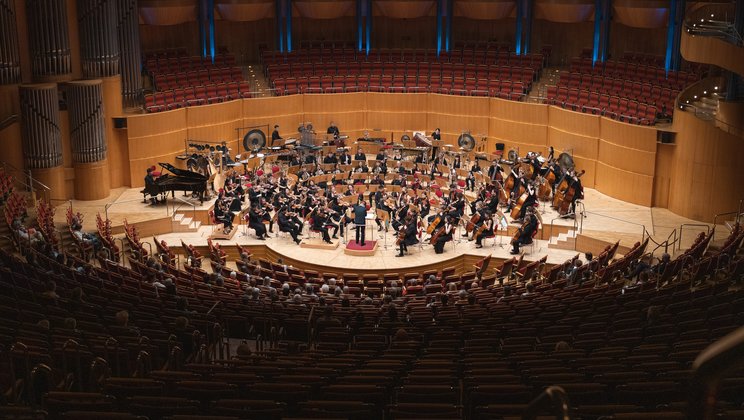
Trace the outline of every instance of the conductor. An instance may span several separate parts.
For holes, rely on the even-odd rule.
[[[361,246],[365,246],[366,242],[365,243],[366,220],[367,208],[364,201],[360,198],[356,205],[354,205],[352,209],[354,216],[354,223],[356,227],[356,243],[359,244],[360,242],[360,235],[361,237]]]

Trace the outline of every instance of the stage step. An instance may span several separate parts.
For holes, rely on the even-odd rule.
[[[556,236],[551,237],[548,243],[548,248],[554,249],[558,249],[571,250],[575,249],[577,235],[575,230],[570,230],[565,233],[561,233]]]
[[[340,240],[332,240],[331,244],[323,242],[322,238],[315,237],[313,238],[303,238],[300,247],[303,248],[318,249],[322,249],[335,250],[340,245]]]
[[[183,214],[177,213],[172,217],[173,232],[197,232],[201,225],[201,222]]]

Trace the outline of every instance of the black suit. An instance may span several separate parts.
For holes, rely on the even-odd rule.
[[[366,218],[367,210],[365,205],[361,204],[356,204],[353,208],[354,218],[354,222],[356,226],[356,243],[360,243],[360,235],[361,237],[361,245],[364,246],[365,244]]]

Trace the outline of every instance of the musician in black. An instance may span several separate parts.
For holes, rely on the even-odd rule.
[[[458,223],[460,218],[464,215],[465,207],[465,200],[461,192],[456,192],[453,200],[451,204],[452,209],[448,215],[453,221],[453,223]]]
[[[324,243],[332,243],[330,236],[328,232],[328,226],[326,225],[327,215],[323,208],[318,208],[312,218],[312,229],[321,233]]]
[[[332,135],[334,139],[338,139],[340,135],[339,129],[338,128],[334,122],[330,122],[329,126],[326,133]]]
[[[145,190],[150,190],[155,184],[155,177],[152,175],[153,171],[152,167],[148,167],[147,169],[147,173],[144,179],[145,185]],[[157,204],[158,201],[156,196],[151,195],[150,202],[153,205]]]
[[[327,156],[323,159],[323,163],[326,164],[335,164],[339,161],[338,160],[334,152],[329,152]]]
[[[284,207],[280,209],[278,216],[278,222],[279,230],[283,232],[288,232],[296,243],[300,244],[301,241],[298,237],[298,235],[301,231],[301,226],[298,226],[292,219],[287,207]]]
[[[367,208],[360,195],[360,197],[357,204],[353,206],[354,222],[356,229],[356,243],[359,244],[360,242],[360,236],[361,238],[361,246],[365,246],[366,217],[367,212]]]
[[[400,243],[400,249],[399,254],[395,255],[398,257],[402,257],[407,253],[409,245],[414,245],[418,243],[417,234],[417,218],[413,215],[409,214],[406,218],[404,227],[401,227],[404,236]]]
[[[519,221],[523,220],[528,209],[529,208],[534,208],[534,206],[537,202],[537,189],[532,181],[527,181],[525,192],[527,196],[522,206],[518,216],[516,220]]]
[[[512,254],[519,254],[519,250],[521,246],[531,244],[533,240],[532,238],[538,227],[538,221],[536,217],[533,213],[533,211],[529,211],[525,216],[525,221],[518,231],[516,235],[515,234],[516,239],[512,241],[513,249],[509,252]]]
[[[271,135],[272,146],[274,146],[275,142],[278,140],[282,140],[282,138],[279,133],[278,128],[279,130],[279,125],[275,125]]]
[[[574,194],[572,198],[572,202],[569,210],[569,214],[574,215],[575,213],[576,201],[584,198],[584,190],[581,181],[579,177],[576,173],[572,171],[570,176],[569,183],[569,189],[574,189]]]
[[[216,201],[214,208],[214,216],[217,221],[222,222],[223,226],[223,230],[225,234],[229,234],[233,227],[233,223],[234,215],[229,209],[228,205],[223,199],[219,198]]]
[[[437,128],[432,132],[431,136],[433,141],[431,142],[435,145],[432,148],[431,159],[434,160],[438,155],[439,148],[436,146],[441,139],[441,133],[439,128]]]
[[[495,235],[495,226],[494,219],[491,213],[485,210],[482,214],[483,215],[479,224],[476,228],[476,232],[481,231],[476,237],[476,248],[482,248],[482,240],[485,238],[491,237]]]
[[[503,170],[500,165],[499,165],[497,160],[494,160],[488,169],[487,174],[489,178],[492,182],[494,181],[501,180],[503,177]]]
[[[510,200],[506,210],[508,213],[513,207],[515,202],[519,199],[521,186],[525,184],[524,172],[521,168],[517,169],[516,166],[512,166],[511,171],[508,177],[513,177],[514,181],[514,186],[511,192]]]
[[[341,165],[351,165],[352,161],[352,157],[348,154],[346,149],[344,149],[339,157],[338,163]]]
[[[445,244],[453,239],[453,233],[456,226],[453,222],[452,218],[448,216],[445,221],[443,233],[439,236],[434,244],[434,249],[436,254],[440,254],[444,252]]]
[[[376,160],[381,161],[383,161],[387,159],[387,155],[384,148],[383,150],[382,147],[377,154],[376,156]]]
[[[249,211],[248,218],[248,223],[250,228],[254,229],[259,240],[265,240],[266,233],[266,229],[263,222],[264,218],[264,213],[260,210],[258,205],[251,207]]]
[[[366,161],[366,155],[363,151],[361,147],[359,148],[358,148],[357,152],[354,156],[354,160],[362,161]]]

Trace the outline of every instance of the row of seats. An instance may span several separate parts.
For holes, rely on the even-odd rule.
[[[360,92],[421,93],[429,92],[434,93],[471,96],[484,96],[499,97],[505,99],[522,100],[529,89],[530,82],[502,80],[457,79],[447,78],[429,81],[421,80],[415,81],[405,78],[377,77],[336,76],[332,78],[308,78],[304,77],[281,79],[274,79],[274,88],[277,95],[287,95],[303,93],[327,93]]]
[[[193,86],[233,82],[238,82],[243,80],[242,70],[238,67],[213,67],[215,68],[190,71],[180,71],[176,73],[152,73],[154,84],[157,90],[167,90],[185,86]]]
[[[547,94],[547,103],[582,112],[606,116],[618,120],[631,123],[645,125],[653,125],[659,116],[659,109],[655,106],[616,96],[583,90],[554,87],[548,87]]]
[[[640,64],[632,61],[619,61],[609,60],[604,63],[593,65],[591,59],[585,58],[574,58],[571,62],[569,72],[585,75],[598,75],[643,82],[647,82],[655,85],[680,90],[691,83],[697,81],[701,76],[697,73],[682,71],[673,71],[667,72],[663,65],[661,66]]]
[[[178,52],[164,53],[145,56],[144,63],[146,70],[154,74],[168,74],[192,71],[209,70],[216,68],[234,67],[236,63],[235,56],[225,53],[217,54],[212,62],[211,57],[189,56],[184,51]]]
[[[656,105],[657,107],[671,110],[674,106],[674,102],[679,94],[680,90],[673,89],[636,81],[627,80],[595,75],[594,76],[563,72],[558,85],[562,89],[576,89],[585,90],[602,94],[607,94],[611,96],[618,96],[645,103]]]
[[[252,96],[250,83],[246,81],[217,84],[212,84],[197,86],[179,88],[163,92],[157,92],[145,95],[145,108],[147,112],[158,112],[185,107],[216,103],[243,98],[249,98]]]

